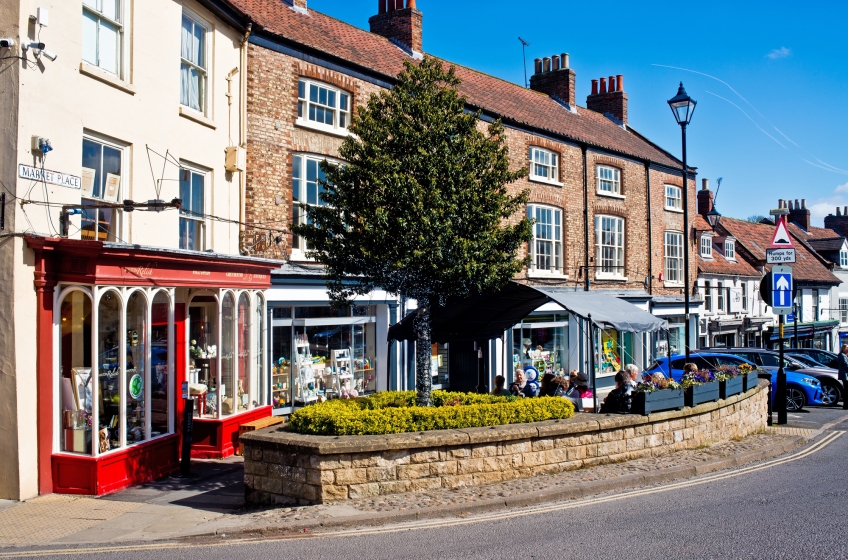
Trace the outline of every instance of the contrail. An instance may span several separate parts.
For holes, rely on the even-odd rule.
[[[723,100],[729,103],[741,111],[758,129],[775,142],[783,148],[788,150],[788,148],[765,130],[747,113],[740,107],[736,104],[729,100],[719,95],[707,90],[706,93],[710,94]]]

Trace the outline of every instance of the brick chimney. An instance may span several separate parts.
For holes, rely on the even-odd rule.
[[[369,19],[370,28],[371,32],[399,42],[416,53],[423,53],[423,13],[416,9],[416,0],[378,0],[378,14]]]
[[[824,224],[825,228],[833,230],[845,237],[848,237],[848,206],[846,206],[842,209],[837,206],[835,215],[831,214],[824,218]]]
[[[708,178],[702,178],[702,189],[697,194],[697,213],[706,219],[706,215],[713,209],[714,196],[708,185]]]
[[[623,75],[610,76],[608,85],[606,78],[600,78],[600,90],[597,86],[597,80],[592,80],[592,92],[587,98],[586,104],[587,108],[597,112],[610,115],[625,125],[627,124],[627,112],[628,99],[627,95],[624,91],[623,80]]]
[[[794,207],[790,200],[789,207],[789,211],[788,220],[802,228],[806,231],[809,231],[811,223],[811,215],[810,211],[806,206],[806,199],[800,199],[802,200],[795,199]]]
[[[549,58],[535,59],[535,72],[530,79],[530,88],[535,91],[549,95],[567,103],[574,110],[576,100],[575,95],[575,72],[569,68],[569,56],[566,52],[561,55],[555,55]]]

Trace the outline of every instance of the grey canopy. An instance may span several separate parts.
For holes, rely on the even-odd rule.
[[[651,332],[667,329],[667,321],[657,317],[624,300],[603,291],[571,291],[563,288],[533,287],[538,291],[546,295],[552,300],[573,314],[585,319],[591,318],[592,322],[602,327],[628,332]]]

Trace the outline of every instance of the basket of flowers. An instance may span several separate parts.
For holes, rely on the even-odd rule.
[[[719,400],[719,383],[714,372],[707,370],[699,370],[694,367],[688,368],[684,367],[684,372],[681,382],[684,392],[686,406],[693,407],[699,404]]]
[[[666,377],[660,373],[655,373],[638,384],[632,396],[631,405],[631,413],[647,415],[653,412],[668,410],[681,410],[684,405],[684,395],[681,386],[672,379]]]
[[[744,378],[741,374],[738,367],[726,366],[720,366],[716,372],[716,377],[719,382],[719,395],[721,399],[726,399],[731,396],[739,394],[744,391]]]

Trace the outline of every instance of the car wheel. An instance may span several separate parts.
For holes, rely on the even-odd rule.
[[[804,392],[800,389],[793,387],[789,387],[786,392],[787,404],[787,412],[795,412],[801,410],[806,404],[806,398]]]
[[[824,406],[836,406],[841,399],[841,391],[835,384],[829,383],[822,383],[822,400]]]

